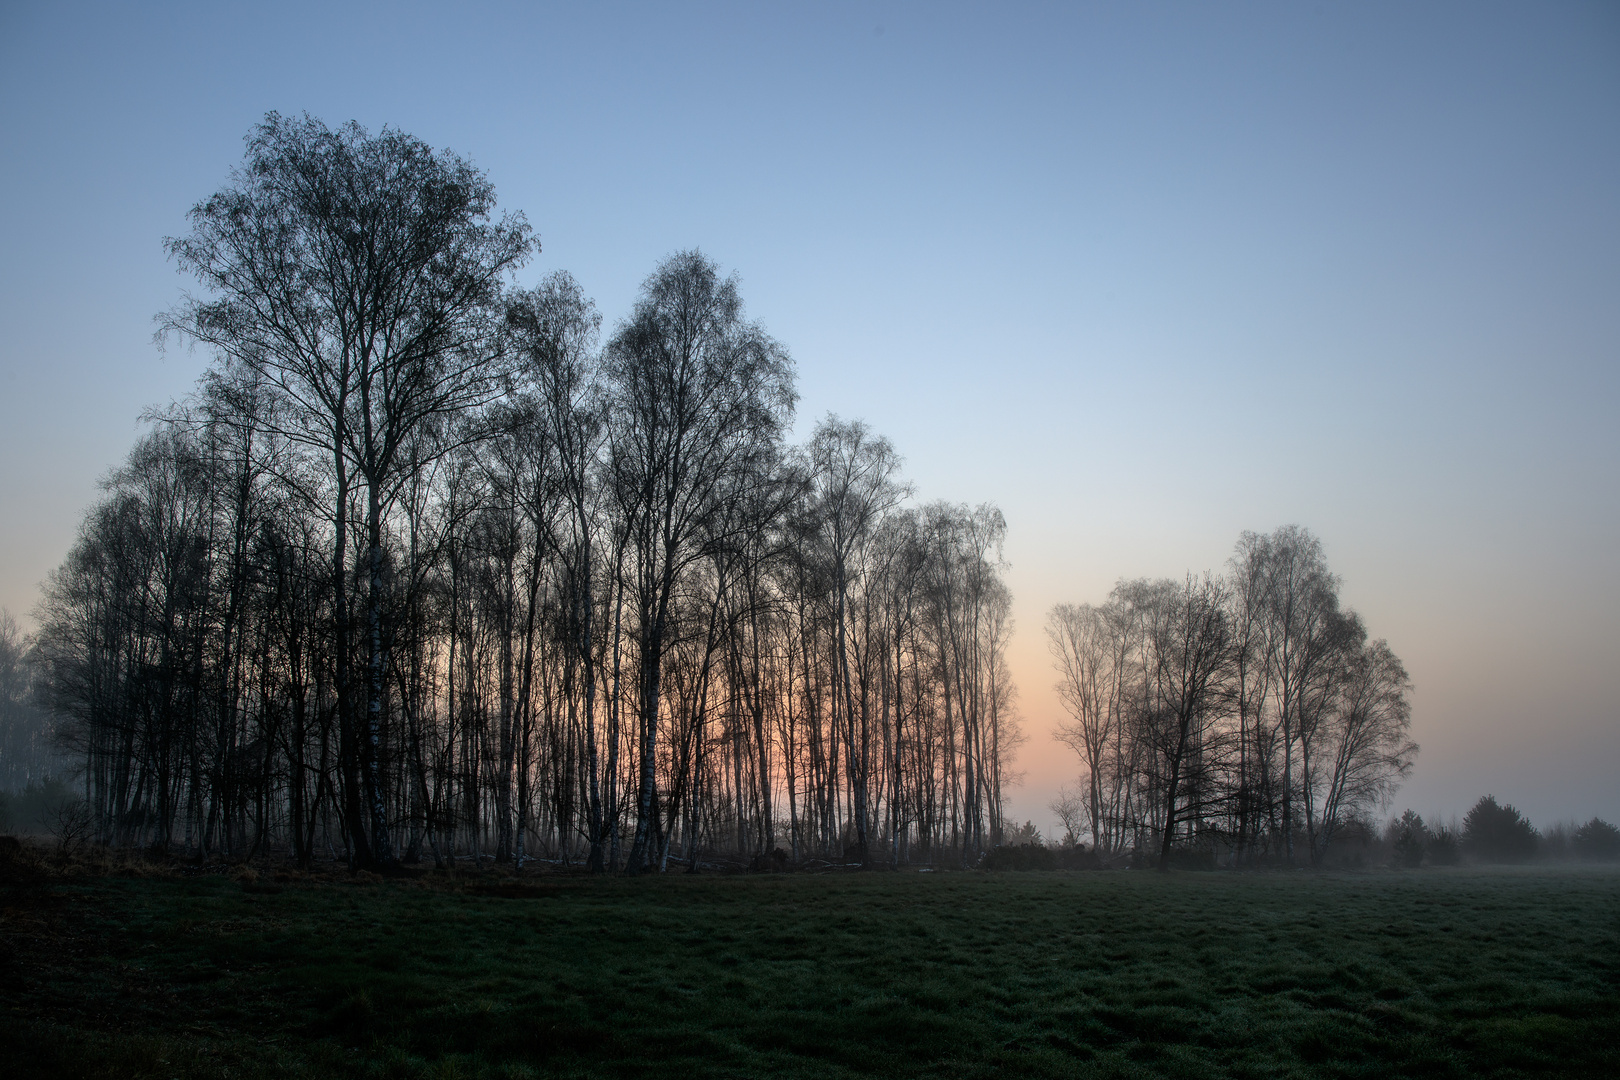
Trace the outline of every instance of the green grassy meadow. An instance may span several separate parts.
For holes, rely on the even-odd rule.
[[[1347,874],[1087,873],[765,875],[373,881],[88,876],[0,889],[0,1076],[658,1077],[1317,1076],[1620,1076],[1620,871],[1574,868]]]

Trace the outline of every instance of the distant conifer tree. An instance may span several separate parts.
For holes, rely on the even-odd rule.
[[[1595,817],[1575,832],[1574,839],[1575,851],[1580,858],[1590,860],[1613,860],[1620,857],[1620,828]]]
[[[1491,794],[1479,800],[1464,819],[1463,846],[1472,857],[1489,862],[1519,862],[1527,860],[1535,854],[1539,837],[1530,823],[1510,804],[1500,806]]]
[[[1430,839],[1429,831],[1420,816],[1409,809],[1393,824],[1394,837],[1393,842],[1394,862],[1398,866],[1414,868],[1421,864]]]

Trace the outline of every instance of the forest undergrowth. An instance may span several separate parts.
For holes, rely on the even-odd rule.
[[[0,887],[0,1074],[11,1077],[1033,1076],[1620,1076],[1620,871],[1536,868],[1363,873],[887,873],[672,875],[641,878],[430,874],[408,879],[259,873],[53,875]]]

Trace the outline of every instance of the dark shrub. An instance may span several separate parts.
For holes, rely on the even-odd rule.
[[[1467,853],[1474,858],[1489,862],[1522,862],[1534,856],[1539,838],[1533,827],[1512,805],[1499,805],[1493,796],[1487,795],[1479,800],[1464,819],[1462,842]]]
[[[1430,842],[1430,834],[1421,816],[1409,809],[1391,825],[1393,861],[1396,866],[1414,868],[1420,866]]]
[[[1217,868],[1217,860],[1214,852],[1207,847],[1194,847],[1176,846],[1171,849],[1169,860],[1169,868],[1178,870],[1211,871]],[[1158,866],[1156,860],[1149,865]]]
[[[1100,865],[1093,852],[1080,845],[1053,847],[1032,843],[1001,845],[986,853],[980,863],[982,869],[992,871],[1068,870],[1095,869]]]
[[[1573,845],[1576,853],[1580,858],[1590,860],[1613,860],[1620,857],[1620,828],[1595,817],[1577,830],[1574,835]]]
[[[984,869],[997,871],[1020,870],[1049,870],[1057,868],[1056,853],[1042,845],[1030,843],[997,846],[986,854],[981,864]]]
[[[1089,848],[1082,844],[1066,844],[1052,848],[1056,856],[1061,869],[1074,870],[1092,870],[1101,869],[1103,865],[1094,848]]]
[[[770,871],[777,872],[785,871],[788,866],[789,856],[782,848],[777,847],[768,853],[762,852],[755,855],[751,861],[749,869],[756,872]]]
[[[8,835],[0,835],[0,884],[22,884],[39,877],[41,872],[39,861],[34,852],[16,837]]]

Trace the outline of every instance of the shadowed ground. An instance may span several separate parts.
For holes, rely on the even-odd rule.
[[[1620,1076],[1620,873],[1613,870],[1467,870],[1354,875],[1142,873],[777,875],[594,880],[565,877],[384,882],[97,877],[0,888],[4,1025],[0,1070],[5,1076],[942,1076]]]

